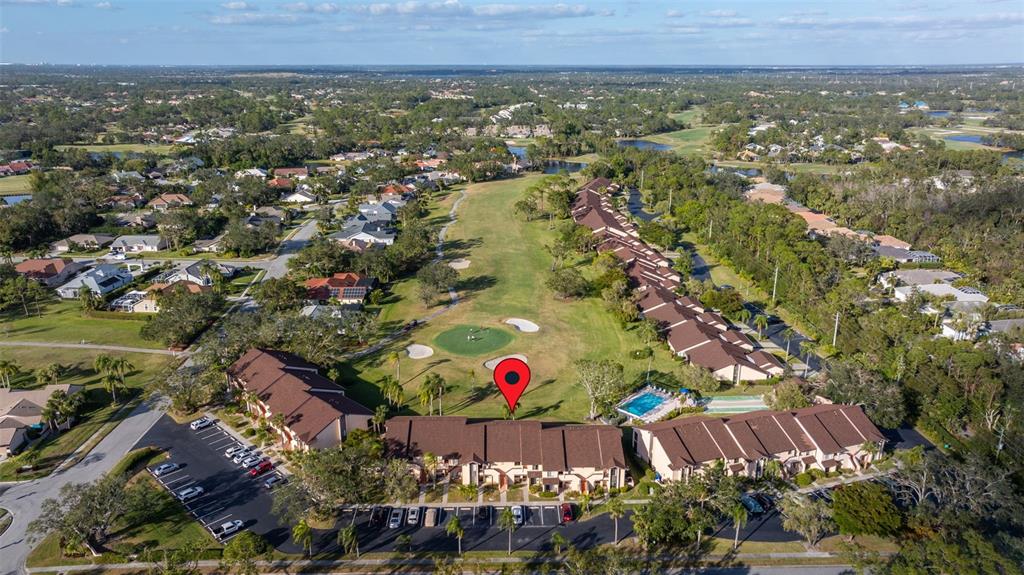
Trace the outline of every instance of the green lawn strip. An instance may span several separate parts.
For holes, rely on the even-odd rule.
[[[184,508],[170,493],[151,478],[146,471],[140,470],[132,480],[144,482],[154,491],[150,508],[150,515],[145,521],[135,524],[129,524],[124,521],[115,526],[107,546],[111,550],[98,557],[65,557],[60,548],[58,537],[53,534],[46,537],[31,553],[26,562],[27,567],[43,567],[63,565],[102,564],[124,563],[132,559],[128,556],[145,548],[166,549],[177,549],[187,542],[199,539],[208,543],[208,558],[217,558],[221,547],[205,530],[201,525],[190,517]]]
[[[576,374],[572,363],[578,359],[610,359],[624,364],[627,382],[641,384],[649,361],[631,359],[628,354],[644,345],[633,329],[625,330],[596,297],[577,301],[558,301],[544,284],[552,262],[544,247],[552,242],[556,234],[547,221],[525,222],[511,215],[511,205],[520,198],[523,191],[541,176],[532,176],[470,186],[455,225],[448,232],[455,253],[472,261],[469,268],[460,272],[461,303],[377,354],[355,361],[346,373],[350,396],[370,407],[382,401],[377,384],[384,375],[395,375],[395,367],[385,359],[391,351],[400,351],[411,342],[431,345],[437,335],[457,325],[508,328],[501,322],[513,316],[536,322],[541,327],[539,333],[516,333],[513,342],[492,353],[473,357],[458,356],[436,348],[434,356],[424,360],[401,359],[401,380],[406,389],[406,413],[427,413],[415,400],[417,388],[427,373],[434,372],[444,376],[450,388],[442,399],[445,415],[503,418],[504,400],[498,395],[483,362],[497,356],[518,353],[526,355],[533,373],[532,382],[520,401],[517,417],[567,421],[584,421],[589,405],[583,390],[575,384]],[[414,279],[396,283],[391,297],[380,312],[382,321],[400,324],[425,315],[429,310],[416,300]],[[666,346],[656,345],[651,367],[656,378],[658,372],[672,372],[678,368]]]
[[[88,152],[103,153],[152,153],[160,155],[167,155],[173,151],[173,146],[169,145],[157,144],[125,143],[127,144],[106,144],[96,143],[94,144],[80,144],[56,146],[56,149],[63,151],[69,149],[81,149]]]
[[[703,126],[646,136],[642,139],[672,146],[673,150],[678,153],[699,155],[707,151],[707,144],[711,134],[716,128],[711,126]]]
[[[32,190],[30,182],[31,174],[25,174],[21,175],[9,176],[0,178],[0,196],[9,195],[16,195],[31,194]]]
[[[81,343],[122,346],[153,349],[162,349],[161,343],[142,339],[139,334],[141,325],[138,321],[83,316],[80,304],[77,300],[56,300],[40,306],[41,315],[21,315],[22,309],[13,309],[0,314],[0,337],[6,341],[21,341],[67,343]],[[5,353],[0,350],[0,357]],[[30,308],[30,312],[36,311]]]
[[[30,371],[58,360],[68,368],[60,382],[83,385],[87,400],[75,424],[68,430],[57,435],[51,435],[32,448],[0,464],[0,481],[30,479],[46,475],[84,444],[89,442],[76,456],[82,458],[124,418],[128,416],[142,396],[143,388],[169,360],[165,357],[145,354],[111,354],[125,357],[135,365],[136,370],[125,379],[129,389],[119,394],[120,405],[112,405],[109,394],[103,389],[99,377],[92,369],[93,360],[101,351],[63,349],[59,357],[54,357],[52,351],[41,348],[2,348],[0,358],[12,360],[20,366],[22,373],[13,382],[16,387],[32,387],[36,385]],[[30,463],[38,468],[32,472],[17,474],[17,468]]]

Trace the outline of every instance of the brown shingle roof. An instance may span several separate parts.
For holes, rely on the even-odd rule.
[[[465,463],[471,461],[482,462],[517,462],[523,465],[541,465],[547,471],[565,471],[580,467],[626,467],[625,459],[621,443],[621,434],[615,427],[603,425],[573,425],[549,424],[538,421],[493,421],[471,422],[461,417],[440,417],[400,416],[387,421],[385,438],[391,450],[409,457],[417,457],[429,452]]]
[[[333,382],[317,373],[316,366],[297,356],[285,352],[253,348],[228,368],[228,374],[238,379],[246,390],[257,395],[261,402],[269,406],[271,414],[284,414],[286,426],[303,442],[309,443],[324,429],[347,414],[360,415],[373,415],[370,410],[345,396],[343,390]]]

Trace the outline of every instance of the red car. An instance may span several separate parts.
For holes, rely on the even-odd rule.
[[[560,505],[562,521],[564,523],[572,522],[573,518],[573,512],[572,507],[570,503],[564,503]]]
[[[268,459],[264,459],[255,466],[248,471],[249,475],[252,477],[256,477],[273,469],[273,463]]]

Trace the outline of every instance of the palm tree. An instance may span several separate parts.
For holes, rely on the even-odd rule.
[[[283,413],[275,413],[270,419],[271,424],[277,429],[281,442],[283,448],[286,437],[285,428],[286,430],[286,421]]]
[[[786,341],[786,361],[788,362],[790,355],[790,343],[795,335],[795,331],[788,327],[782,331],[782,336]]]
[[[448,535],[456,538],[458,543],[458,553],[461,557],[462,551],[461,542],[464,536],[465,531],[458,516],[457,515],[453,515],[446,528],[446,532]]]
[[[95,371],[100,374],[105,374],[109,372],[111,363],[114,359],[110,356],[105,354],[99,354],[94,360],[93,366]]]
[[[422,458],[424,470],[427,472],[430,477],[432,485],[436,487],[436,474],[441,462],[441,458],[429,451],[423,454]]]
[[[418,396],[421,408],[426,407],[428,408],[428,415],[432,415],[432,410],[433,396],[430,389],[424,384],[419,387],[418,392]]]
[[[752,316],[751,312],[748,309],[744,308],[735,314],[737,319],[740,323],[745,324],[750,320]]]
[[[560,554],[564,551],[569,548],[569,543],[565,536],[558,532],[554,532],[552,535],[550,540],[552,549],[555,554]]]
[[[354,552],[357,558],[360,556],[357,529],[355,524],[351,524],[339,530],[338,537],[338,543],[344,550],[346,554]]]
[[[199,264],[199,269],[202,274],[209,279],[215,293],[220,293],[223,291],[224,279],[216,263],[211,260],[204,260]]]
[[[83,286],[79,291],[79,299],[81,306],[84,311],[94,311],[98,306],[98,296],[93,293],[90,288]]]
[[[397,408],[403,403],[404,395],[404,390],[399,382],[394,378],[389,375],[383,377],[380,383],[380,390],[385,399],[391,404]]]
[[[625,511],[621,500],[616,498],[608,500],[607,507],[607,512],[614,522],[614,544],[618,544],[619,541],[618,520],[625,515]]]
[[[735,527],[733,550],[738,549],[738,541],[739,531],[746,525],[748,517],[747,510],[742,503],[737,499],[730,507],[730,515]]]
[[[311,551],[313,536],[312,530],[305,519],[301,519],[299,523],[294,526],[292,532],[293,540],[297,543],[301,544],[309,557],[311,557]]]
[[[126,375],[136,368],[130,361],[123,357],[116,357],[111,359],[108,367],[109,371],[119,379],[122,384],[124,384]]]
[[[442,398],[447,388],[446,380],[442,376],[435,374],[430,374],[427,378],[428,385],[430,388],[433,396],[437,398],[438,408],[439,415],[443,415],[442,402]]]
[[[108,373],[102,377],[101,382],[105,391],[111,394],[113,404],[118,403],[117,396],[117,390],[121,388],[122,386],[121,380],[114,375]]]
[[[769,322],[767,316],[763,314],[758,314],[754,319],[754,323],[758,330],[758,334],[759,338],[763,338],[763,332],[767,327]]]
[[[64,367],[57,363],[51,363],[45,367],[37,370],[35,372],[37,382],[41,385],[50,385],[55,384],[63,371]]]
[[[396,374],[395,379],[399,382],[401,381],[400,372],[400,362],[401,356],[398,351],[393,351],[387,356],[388,361],[392,362],[396,370]]]
[[[387,405],[380,404],[376,407],[374,414],[371,418],[371,423],[376,431],[379,433],[383,430],[384,424],[387,419],[389,412]]]
[[[515,518],[510,507],[505,507],[499,516],[499,522],[498,520],[499,529],[508,531],[508,555],[511,556],[512,549],[511,548],[512,535],[516,528]]]
[[[586,493],[582,493],[579,500],[582,514],[585,515],[590,512],[591,496],[589,492],[584,492]]]
[[[8,360],[0,360],[0,384],[6,389],[10,389],[12,384],[12,378],[20,372],[20,368],[14,361]]]

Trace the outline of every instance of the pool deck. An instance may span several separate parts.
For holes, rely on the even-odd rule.
[[[651,423],[657,421],[672,411],[682,406],[681,400],[677,397],[653,386],[645,386],[624,399],[616,406],[616,410],[633,420],[639,420],[645,423]],[[662,399],[661,403],[652,409],[639,415],[629,412],[623,408],[636,399],[647,394],[654,395]]]

